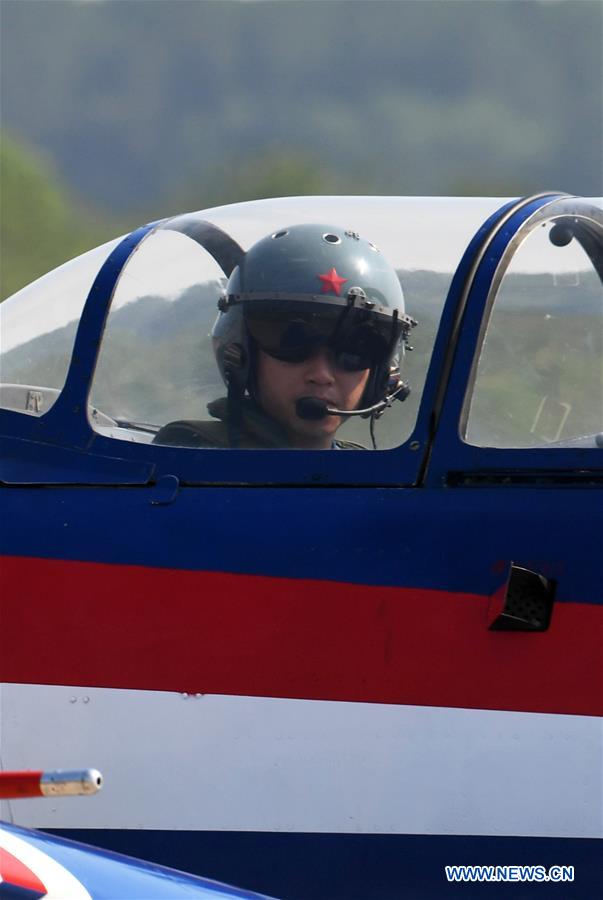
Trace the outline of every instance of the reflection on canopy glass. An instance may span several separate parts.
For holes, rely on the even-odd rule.
[[[575,237],[561,240],[556,218],[532,226],[517,248],[511,247],[503,259],[492,289],[490,319],[480,353],[464,438],[471,444],[495,447],[518,447],[554,446],[603,432],[603,288],[592,260]]]

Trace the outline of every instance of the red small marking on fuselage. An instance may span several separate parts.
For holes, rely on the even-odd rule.
[[[20,860],[1,846],[1,837],[0,839],[0,875],[3,881],[9,885],[37,892],[42,899],[47,893],[47,889],[34,873]]]

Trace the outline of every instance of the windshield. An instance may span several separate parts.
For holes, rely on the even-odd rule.
[[[162,428],[173,421],[211,419],[227,393],[210,334],[218,313],[217,303],[226,283],[226,276],[210,252],[186,234],[171,230],[169,221],[151,231],[125,265],[116,283],[92,383],[90,421],[97,431],[115,439],[151,442]],[[505,202],[499,198],[304,197],[257,201],[203,211],[186,216],[188,222],[208,221],[221,229],[245,251],[259,239],[292,226],[325,222],[373,242],[396,274],[403,291],[406,314],[417,321],[401,359],[401,378],[410,385],[410,394],[403,404],[395,401],[374,424],[378,448],[400,446],[412,431],[443,306],[453,274],[468,243],[483,221]],[[2,304],[2,390],[0,404],[38,416],[47,412],[66,381],[78,320],[95,276],[112,249],[119,243],[113,240],[40,279]],[[337,438],[372,447],[369,419],[349,418],[337,432]]]
[[[0,304],[0,379],[2,383],[0,401],[2,406],[40,414],[46,412],[53,404],[65,382],[70,362],[77,327],[87,296],[100,267],[122,238],[118,238],[102,245],[61,266],[33,282]],[[40,389],[33,394],[16,389],[9,389],[9,385]]]
[[[226,278],[213,257],[191,237],[169,230],[169,222],[148,236],[124,269],[117,285],[101,349],[91,397],[92,405],[112,417],[123,429],[134,424],[145,427],[145,433],[127,432],[128,439],[147,439],[171,421],[212,419],[227,391],[217,363],[211,336]],[[375,424],[378,448],[396,447],[408,437],[413,427],[440,316],[454,270],[470,238],[489,213],[501,205],[501,200],[464,200],[377,198],[299,198],[274,201],[262,201],[206,211],[187,217],[187,234],[195,220],[213,222],[246,250],[260,239],[290,226],[323,221],[358,234],[375,244],[396,272],[404,293],[406,312],[420,323],[413,331],[402,362],[403,379],[410,384],[411,394],[404,403],[395,402]],[[337,438],[371,447],[368,420],[352,417],[337,431]],[[126,432],[108,428],[105,432],[114,437],[126,437]]]
[[[576,210],[571,199],[558,202],[527,223],[507,249],[499,267],[488,298],[488,322],[476,360],[474,382],[466,399],[464,439],[472,445],[503,448],[556,447],[576,443],[590,446],[603,431],[603,289],[601,281],[603,236],[601,209],[583,204]]]

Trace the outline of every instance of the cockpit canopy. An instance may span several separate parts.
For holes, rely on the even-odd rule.
[[[292,224],[325,220],[352,229],[376,244],[397,272],[405,293],[406,311],[420,322],[402,366],[412,392],[405,404],[394,404],[377,424],[379,448],[394,448],[407,440],[413,430],[446,297],[463,252],[482,223],[504,203],[498,198],[304,198],[252,202],[209,210],[163,221],[152,228],[125,262],[115,282],[89,394],[89,420],[94,430],[113,439],[150,443],[161,426],[176,419],[207,418],[207,405],[224,395],[224,386],[215,361],[210,336],[227,273],[196,234],[203,221],[218,227],[244,250],[263,236]],[[545,446],[603,432],[603,374],[601,369],[603,308],[600,273],[582,242],[562,233],[567,213],[562,206],[522,231],[505,253],[491,288],[461,425],[463,440],[478,446],[521,447]],[[77,359],[72,358],[75,336],[86,301],[94,303],[93,285],[103,264],[120,243],[118,238],[58,268],[5,301],[0,308],[2,323],[0,406],[41,417],[55,404]],[[368,444],[366,421],[349,421],[342,436]]]

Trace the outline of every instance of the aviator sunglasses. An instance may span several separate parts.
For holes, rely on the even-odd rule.
[[[336,366],[344,371],[355,372],[370,369],[386,357],[391,346],[392,336],[392,321],[384,318],[379,322],[376,316],[361,310],[328,307],[324,304],[315,304],[310,308],[292,308],[292,304],[272,303],[268,301],[256,301],[245,308],[245,318],[249,332],[258,346],[271,357],[284,362],[301,363],[310,359],[324,348],[331,351]]]

